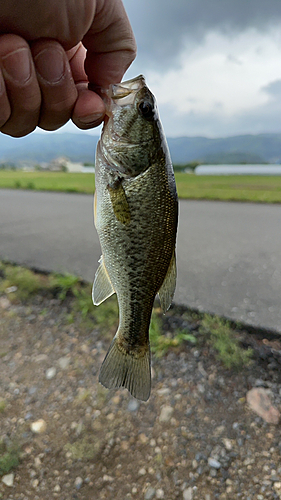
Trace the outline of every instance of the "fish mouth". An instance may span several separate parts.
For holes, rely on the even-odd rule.
[[[107,98],[111,100],[111,104],[121,106],[133,104],[136,93],[144,87],[146,86],[145,78],[142,74],[134,78],[117,84],[110,85],[106,92]],[[108,110],[109,116],[111,113],[111,105]]]
[[[106,109],[106,119],[112,115],[112,107],[116,104],[120,106],[133,104],[136,93],[144,87],[146,87],[145,79],[143,75],[140,75],[132,79],[119,83],[110,85],[109,88],[104,88],[96,86],[92,86],[92,90],[96,92],[103,99]]]

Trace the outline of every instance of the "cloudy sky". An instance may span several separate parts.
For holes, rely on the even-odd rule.
[[[142,72],[146,77],[147,82],[157,98],[163,123],[167,136],[192,135],[201,135],[213,137],[250,133],[271,132],[281,132],[281,0],[123,0],[134,30],[138,45],[138,56],[126,76],[132,77]]]
[[[138,47],[138,55],[136,60],[128,71],[126,77],[131,78],[141,73],[145,75],[148,85],[156,96],[166,134],[171,137],[183,135],[217,137],[250,133],[281,132],[281,0],[123,0],[136,36]],[[73,130],[69,124],[63,130]]]

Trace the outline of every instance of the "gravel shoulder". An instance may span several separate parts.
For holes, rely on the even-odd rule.
[[[222,362],[218,360],[215,350],[200,331],[200,319],[185,308],[174,306],[164,319],[163,334],[169,338],[182,325],[196,338],[196,344],[185,341],[159,358],[155,353],[152,360],[153,374],[151,397],[147,403],[136,401],[126,390],[108,391],[97,383],[98,372],[116,327],[111,325],[105,333],[94,323],[85,325],[78,313],[73,312],[73,298],[68,296],[64,300],[38,293],[27,301],[11,301],[9,294],[1,293],[0,298],[0,466],[6,453],[18,453],[19,464],[0,474],[0,498],[12,500],[47,500],[130,499],[201,500],[226,499],[257,500],[281,498],[281,438],[280,425],[269,424],[250,409],[246,401],[247,392],[254,387],[264,387],[277,412],[281,407],[280,365],[281,355],[281,343],[273,333],[239,330],[241,345],[252,347],[254,353],[252,363],[237,370],[225,368]]]

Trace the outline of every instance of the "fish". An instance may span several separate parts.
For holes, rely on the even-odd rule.
[[[149,339],[149,328],[154,301],[157,293],[164,313],[171,305],[176,285],[176,238],[178,218],[178,200],[172,164],[166,140],[160,120],[155,97],[146,85],[144,75],[111,86],[103,93],[107,114],[96,152],[95,172],[94,221],[99,238],[102,254],[94,281],[92,293],[93,304],[98,305],[116,292],[119,309],[119,326],[101,366],[99,377],[99,382],[108,389],[124,387],[137,399],[147,402],[151,391],[151,357]]]

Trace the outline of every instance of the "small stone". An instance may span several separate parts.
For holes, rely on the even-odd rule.
[[[59,484],[55,485],[53,492],[54,490],[54,492],[58,492],[58,494],[61,490],[61,488]]]
[[[210,473],[210,477],[214,478],[215,477],[217,476],[217,469],[213,468],[211,468]]]
[[[278,425],[280,418],[280,413],[277,408],[274,407],[271,402],[267,392],[263,387],[259,387],[257,388],[253,388],[247,392],[246,398],[247,402],[251,409],[268,423]]]
[[[45,361],[48,361],[49,358],[48,357],[46,354],[40,354],[34,357],[34,361],[37,363],[41,363]]]
[[[54,367],[52,367],[46,370],[46,379],[49,380],[53,379],[56,375],[56,368]]]
[[[183,500],[192,500],[193,498],[193,492],[192,487],[190,487],[186,489],[183,492]]]
[[[45,432],[47,427],[47,426],[46,422],[42,419],[40,419],[32,423],[30,427],[32,432],[36,434],[40,434]]]
[[[17,286],[9,286],[11,287],[7,287],[5,290],[6,293],[8,294],[16,292],[18,288]]]
[[[152,500],[155,495],[156,491],[154,488],[150,487],[146,490],[144,497],[144,500]]]
[[[261,379],[256,379],[255,382],[255,387],[264,387],[266,386],[266,382]]]
[[[225,430],[225,426],[223,425],[221,425],[217,427],[216,428],[214,432],[214,436],[216,437],[219,437]]]
[[[129,404],[128,402],[127,410],[131,412],[137,411],[139,407],[140,403],[135,399],[130,399]]]
[[[164,499],[164,490],[160,488],[156,490],[156,498],[159,499]]]
[[[5,475],[2,477],[2,481],[6,486],[11,487],[14,485],[14,474],[12,473]]]
[[[209,456],[208,461],[209,466],[215,469],[219,469],[221,467],[221,463],[217,460],[211,457],[210,458]]]
[[[138,472],[138,473],[140,476],[144,476],[146,473],[146,469],[145,468],[141,468]]]
[[[84,480],[80,477],[77,477],[75,480],[74,484],[76,489],[78,490],[82,487],[83,481]]]
[[[58,363],[59,367],[63,370],[65,370],[69,367],[71,360],[70,358],[65,356],[66,357],[62,357],[58,359]]]
[[[167,405],[162,407],[159,418],[159,422],[164,423],[169,422],[173,413],[174,409],[170,406]]]
[[[39,484],[39,480],[38,479],[34,479],[32,482],[32,486],[33,488],[37,488]]]
[[[227,438],[223,438],[223,443],[225,447],[228,451],[231,451],[232,449],[232,444],[231,440]]]
[[[148,441],[148,440],[147,436],[143,433],[142,432],[139,436],[139,440],[142,444],[146,444]]]
[[[115,479],[111,476],[104,474],[103,479],[104,482],[113,482],[114,480]]]
[[[158,390],[157,389],[157,394],[160,396],[166,395],[170,394],[171,390],[168,388],[162,388]]]
[[[4,297],[0,297],[0,307],[5,310],[9,308],[11,304],[11,303],[8,298]]]
[[[37,386],[31,386],[28,390],[28,394],[30,395],[34,395],[37,391]]]

